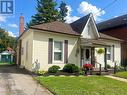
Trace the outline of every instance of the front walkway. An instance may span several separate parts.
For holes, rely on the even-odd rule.
[[[19,67],[13,66],[0,66],[0,95],[51,95],[51,94],[48,90],[41,86],[35,81],[33,79],[26,71],[18,68]]]
[[[109,75],[104,76],[110,78],[117,80],[125,82],[127,82],[127,79],[122,78]]]

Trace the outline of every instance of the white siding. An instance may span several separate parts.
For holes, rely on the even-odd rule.
[[[84,38],[89,39],[96,39],[98,36],[98,31],[96,30],[96,26],[95,26],[93,21],[92,18],[90,18],[87,23],[83,30],[82,34],[80,35]]]
[[[112,57],[112,53],[111,56],[111,60],[107,60],[107,64],[108,64],[113,67],[114,67],[114,63],[115,62],[118,63],[116,64],[120,66],[121,60],[121,43],[116,41],[114,41],[104,40],[105,43],[111,46],[114,45],[114,62],[113,63]],[[103,47],[100,47],[96,48],[95,52],[95,56],[97,60],[97,62],[101,63],[103,68],[104,66],[105,63],[104,62],[104,54],[98,55],[100,54],[97,54],[96,50],[98,50],[98,48],[105,48]],[[113,52],[112,47],[111,48],[111,52]]]
[[[65,64],[63,63],[56,63],[48,64],[48,42],[49,38],[53,38],[53,40],[60,41],[68,40],[68,59],[69,57],[68,62],[70,63],[77,64],[78,66],[79,59],[76,55],[77,43],[78,38],[74,36],[54,33],[44,32],[34,31],[34,35],[33,48],[33,62],[34,64],[37,59],[40,64],[40,69],[43,70],[49,70],[47,69],[53,65],[59,65],[61,68],[62,69]]]
[[[33,34],[32,30],[29,30],[25,33],[27,34],[25,34],[20,38],[22,41],[23,54],[21,56],[21,66],[22,66],[29,70],[32,70],[32,65],[33,67],[32,60],[33,46]],[[28,41],[28,54],[25,53],[27,53],[26,50],[26,44]],[[25,57],[28,55],[28,58]]]

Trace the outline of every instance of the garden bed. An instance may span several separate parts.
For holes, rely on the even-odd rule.
[[[68,76],[74,75],[75,76],[79,76],[81,74],[77,73],[68,73],[60,71],[56,73],[51,73],[47,72],[42,76],[48,76],[52,75],[57,76],[63,75]],[[40,74],[39,76],[41,76]],[[85,73],[84,74],[85,76]]]

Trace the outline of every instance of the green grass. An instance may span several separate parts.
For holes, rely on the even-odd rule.
[[[127,80],[127,71],[123,71],[125,72],[119,72],[114,75],[115,76],[123,78],[126,78]]]
[[[0,63],[0,66],[9,65],[13,65],[15,63]]]
[[[0,62],[0,65],[4,65],[11,64],[15,64],[12,62]]]
[[[117,80],[115,80],[101,76],[92,76],[90,77],[37,77],[36,79],[41,82],[40,83],[46,87],[51,91],[56,93],[58,95],[127,95],[127,83],[122,82]]]

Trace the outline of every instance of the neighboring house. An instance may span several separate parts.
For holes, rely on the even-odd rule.
[[[54,22],[32,26],[27,30],[25,32],[23,31],[24,27],[23,26],[24,22],[23,21],[24,19],[21,15],[20,20],[20,36],[18,40],[17,51],[17,64],[31,71],[35,68],[36,63],[40,64],[39,65],[39,69],[47,71],[50,66],[56,65],[61,66],[61,70],[65,64],[70,63],[75,64],[80,67],[87,63],[93,64],[94,68],[98,68],[97,62],[103,65],[101,66],[106,68],[106,64],[111,64],[109,65],[114,66],[114,63],[116,60],[119,66],[121,62],[121,44],[122,40],[103,34],[98,32],[95,21],[94,22],[93,16],[94,15],[90,14],[70,24],[68,24],[56,21]],[[97,51],[100,47],[101,48],[105,50],[105,53],[101,54],[98,54]]]
[[[120,16],[106,21],[102,22],[98,24],[97,25],[99,32],[112,36],[123,40],[125,41],[121,44],[121,56],[122,60],[121,58],[121,63],[123,66],[127,66],[127,15],[122,15],[124,16]]]
[[[8,47],[6,51],[4,51],[1,53],[0,54],[0,62],[5,63],[11,63],[9,64],[13,63],[14,56],[14,52],[12,48]]]

